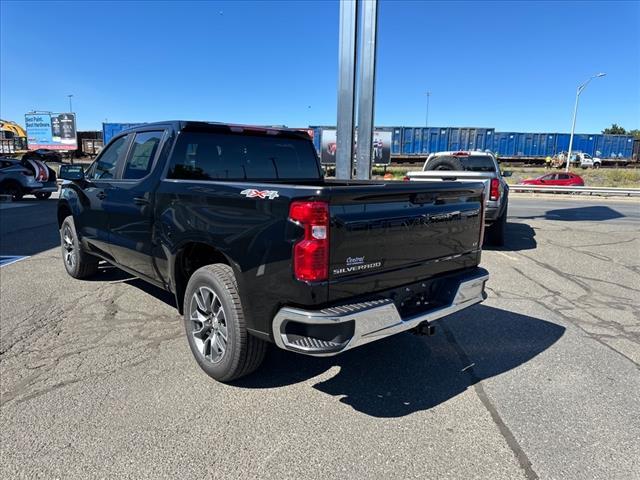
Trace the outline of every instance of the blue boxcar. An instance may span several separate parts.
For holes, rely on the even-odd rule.
[[[500,156],[505,157],[512,157],[516,156],[517,146],[519,140],[520,134],[516,132],[495,132],[493,142],[493,146],[492,150]]]
[[[626,158],[631,159],[633,154],[634,137],[630,135],[611,135],[605,134],[597,137],[595,156],[602,158]]]
[[[138,126],[143,123],[103,123],[103,141],[105,146],[110,141],[113,136],[124,130]]]
[[[418,155],[422,156],[439,151],[456,150],[479,150],[492,149],[494,129],[483,128],[419,127],[398,127],[393,129],[394,135],[393,143],[401,145],[401,155]],[[398,138],[401,132],[402,138]],[[392,153],[396,154],[392,148]]]

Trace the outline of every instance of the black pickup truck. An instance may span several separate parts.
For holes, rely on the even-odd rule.
[[[479,267],[484,223],[483,183],[444,182],[440,183],[325,180],[312,141],[300,131],[198,122],[171,121],[135,127],[113,138],[86,172],[73,165],[60,169],[64,182],[57,210],[65,269],[74,278],[85,278],[98,272],[99,261],[105,261],[174,294],[178,309],[183,315],[189,345],[201,369],[217,380],[228,381],[250,373],[260,365],[269,341],[286,350],[317,356],[331,355],[408,329],[425,335],[433,331],[432,321],[482,301],[488,273]]]

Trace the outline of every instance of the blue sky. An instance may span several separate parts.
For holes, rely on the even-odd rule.
[[[338,1],[262,2],[2,2],[0,7],[0,116],[23,123],[25,111],[33,110],[67,111],[70,92],[80,129],[98,129],[102,121],[121,122],[151,121],[178,118],[295,126],[336,124]],[[595,80],[581,96],[577,131],[595,133],[615,122],[629,129],[640,128],[640,2],[380,2],[375,124],[419,126],[425,123],[426,90],[432,91],[429,125],[494,127],[503,131],[569,131],[576,86],[595,72],[607,72],[607,77]]]

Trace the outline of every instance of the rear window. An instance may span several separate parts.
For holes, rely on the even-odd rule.
[[[494,172],[496,169],[495,165],[491,157],[482,155],[471,155],[469,156],[439,156],[435,158],[447,158],[459,161],[462,165],[464,171],[487,172]]]
[[[194,132],[184,131],[179,136],[172,157],[168,177],[172,179],[213,180],[239,180],[318,179],[320,175],[313,145],[304,139],[284,138],[276,136],[216,133],[210,132]]]

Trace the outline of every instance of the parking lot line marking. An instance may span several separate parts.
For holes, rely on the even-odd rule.
[[[0,268],[17,262],[24,259],[29,258],[28,256],[0,256]]]

